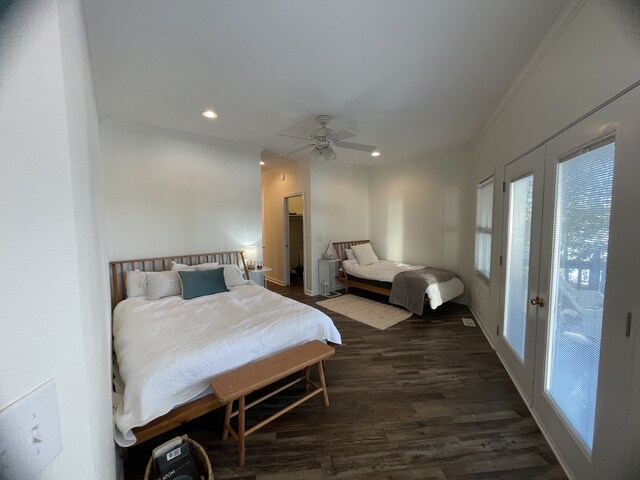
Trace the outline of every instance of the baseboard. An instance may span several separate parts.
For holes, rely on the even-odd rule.
[[[280,286],[284,286],[284,284],[281,280],[273,278],[274,277],[265,276],[266,281],[273,283]]]
[[[496,346],[493,337],[489,333],[480,317],[471,304],[467,304],[468,307],[484,335],[493,350],[496,350]]]

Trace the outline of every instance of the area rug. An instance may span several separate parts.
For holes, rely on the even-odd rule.
[[[318,305],[357,321],[378,329],[384,330],[412,316],[411,312],[385,304],[349,294],[334,298],[317,302]]]

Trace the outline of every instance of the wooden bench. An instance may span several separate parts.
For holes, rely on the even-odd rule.
[[[226,441],[229,432],[239,445],[239,465],[244,466],[245,448],[245,438],[277,418],[316,395],[322,392],[325,407],[329,405],[329,401],[324,375],[323,360],[334,354],[334,348],[319,341],[315,340],[243,366],[215,377],[209,382],[214,393],[220,402],[226,404],[223,437]],[[245,425],[245,411],[254,406],[301,381],[306,382],[306,394],[302,397],[249,429]],[[245,406],[245,396],[255,391],[302,370],[306,370],[304,375],[294,380],[266,395],[250,403]],[[310,380],[310,368],[313,364],[317,364],[320,386]],[[233,416],[238,416],[238,427],[237,431],[231,427],[230,422]],[[239,408],[233,412],[233,403],[237,399]],[[314,387],[310,393],[309,386]]]

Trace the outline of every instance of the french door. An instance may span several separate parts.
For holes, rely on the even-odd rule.
[[[632,392],[638,391],[640,380],[633,370],[635,333],[630,320],[636,315],[640,264],[637,252],[640,236],[638,224],[640,167],[640,91],[636,89],[621,97],[527,155],[505,167],[505,179],[501,284],[502,330],[497,347],[502,359],[564,464],[576,479],[636,478],[639,473],[634,436],[628,425],[638,421],[638,414],[632,407]]]
[[[531,307],[530,299],[537,297],[539,278],[539,268],[544,176],[545,146],[541,147],[505,167],[504,188],[504,230],[503,243],[505,247],[502,262],[502,294],[500,303],[503,307],[502,316],[502,330],[497,346],[502,358],[511,374],[516,380],[522,394],[530,403],[532,399],[536,352],[537,310]]]

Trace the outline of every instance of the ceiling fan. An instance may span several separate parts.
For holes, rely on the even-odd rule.
[[[347,130],[336,131],[325,126],[332,118],[328,115],[317,115],[316,120],[322,127],[312,130],[308,138],[298,136],[279,134],[281,136],[305,140],[311,140],[312,143],[296,149],[281,154],[278,156],[284,156],[299,152],[313,146],[308,155],[311,159],[315,160],[323,158],[327,161],[335,160],[338,157],[332,147],[338,147],[362,151],[371,153],[376,150],[376,146],[343,141],[358,135]]]

